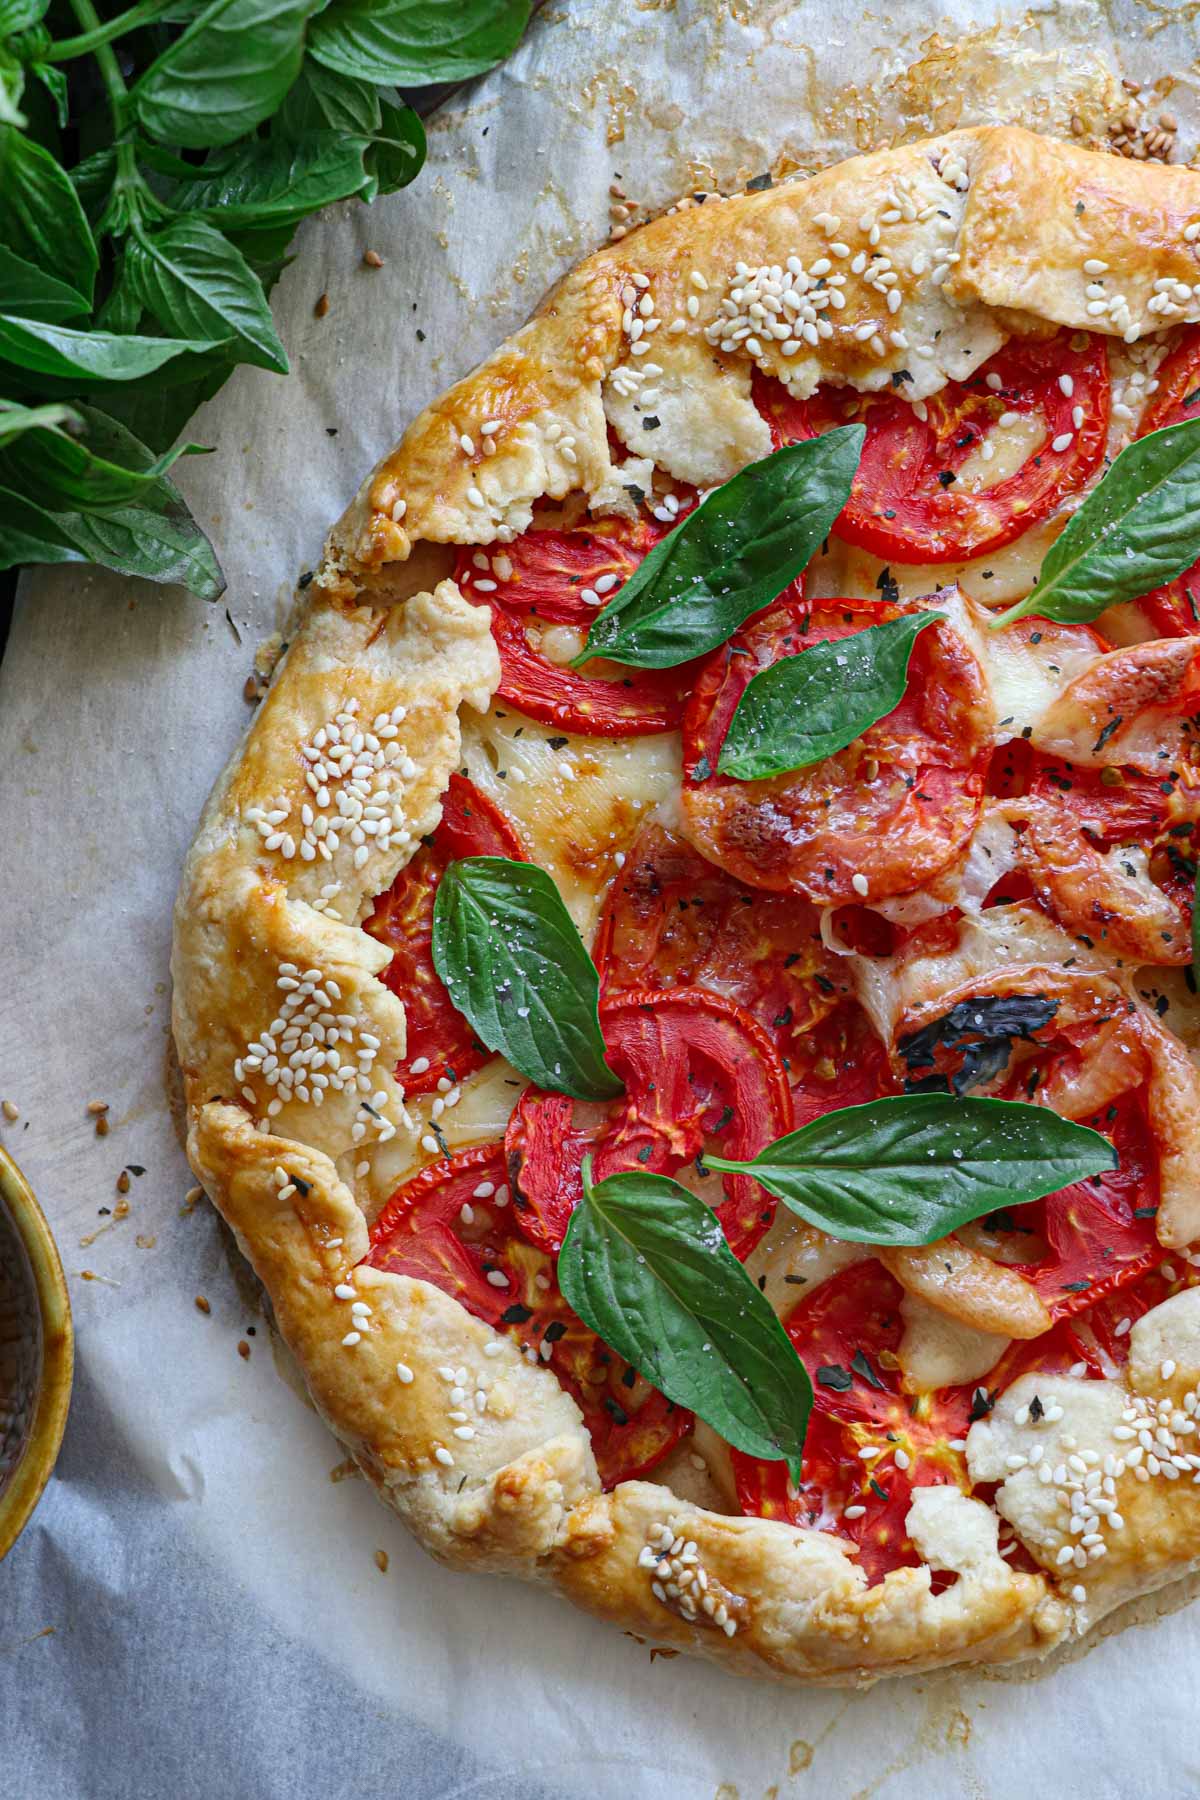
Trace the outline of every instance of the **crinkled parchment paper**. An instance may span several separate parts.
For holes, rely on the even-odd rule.
[[[521,321],[549,283],[623,218],[663,207],[682,191],[804,169],[899,134],[1009,117],[1099,140],[1125,110],[1193,118],[1195,0],[1066,4],[1033,12],[966,1],[863,11],[827,0],[550,0],[517,58],[437,116],[420,184],[368,210],[348,202],[308,224],[275,302],[295,373],[286,381],[243,369],[193,430],[221,451],[180,473],[229,574],[228,609],[96,573],[63,570],[27,581],[0,681],[0,1092],[22,1110],[3,1130],[57,1228],[76,1312],[80,1349],[74,1411],[56,1481],[0,1576],[0,1795],[5,1800],[209,1800],[552,1795],[687,1800],[873,1796],[1177,1796],[1194,1789],[1200,1611],[1143,1606],[1136,1626],[1033,1683],[967,1676],[885,1685],[861,1695],[774,1689],[664,1656],[523,1586],[447,1573],[429,1562],[357,1479],[330,1479],[341,1454],[299,1395],[242,1267],[211,1208],[183,1206],[191,1180],[179,1147],[169,1048],[168,922],[178,868],[205,794],[249,716],[242,690],[256,646],[284,623],[296,579],[317,557],[324,529],[413,413]],[[96,1137],[90,1099],[109,1101],[109,1135]],[[1120,76],[1158,84],[1131,102]],[[126,1217],[114,1183],[132,1165]]]

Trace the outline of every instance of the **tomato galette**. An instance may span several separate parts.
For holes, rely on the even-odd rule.
[[[206,807],[176,909],[175,1032],[188,1091],[191,1162],[256,1269],[317,1406],[384,1498],[442,1561],[535,1578],[638,1635],[748,1671],[849,1683],[938,1665],[1036,1658],[1200,1559],[1200,1086],[1192,924],[1200,809],[1200,173],[1093,154],[1012,128],[968,130],[845,162],[807,180],[682,206],[580,264],[523,329],[415,421],[336,526],[269,695]]]

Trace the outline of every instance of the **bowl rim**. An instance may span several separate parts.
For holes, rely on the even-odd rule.
[[[69,1297],[59,1254],[50,1228],[29,1184],[10,1154],[0,1145],[0,1202],[5,1208],[30,1262],[42,1328],[42,1363],[32,1424],[16,1466],[0,1499],[0,1561],[5,1557],[34,1511],[56,1461],[64,1433],[72,1385],[74,1361],[74,1336]]]

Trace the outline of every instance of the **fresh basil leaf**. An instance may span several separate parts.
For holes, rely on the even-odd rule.
[[[1180,575],[1200,557],[1200,419],[1193,419],[1152,432],[1126,446],[1070,519],[1043,561],[1036,586],[1024,600],[988,620],[993,629],[1030,614],[1061,622],[1090,621],[1118,602],[1134,599]]]
[[[90,226],[71,180],[50,153],[9,125],[0,126],[0,238],[11,252],[82,294],[90,307],[98,265],[98,253]]]
[[[34,27],[43,19],[49,7],[49,0],[0,0],[0,36],[8,36]]]
[[[199,407],[217,393],[229,376],[231,365],[218,354],[183,356],[153,376],[135,384],[96,389],[97,398],[102,395],[104,410],[123,424],[152,451],[162,452],[172,445]]]
[[[221,229],[231,233],[298,222],[322,206],[360,192],[369,179],[363,166],[364,140],[318,131],[299,143],[280,138],[251,141],[220,169],[201,169],[196,180],[181,187],[172,198],[177,210],[202,213]]]
[[[371,180],[370,185],[363,193],[364,200],[398,191],[408,185],[420,171],[426,158],[426,134],[420,117],[411,106],[383,101],[380,128],[365,154],[364,163]]]
[[[76,435],[47,424],[24,435],[17,451],[4,458],[0,481],[27,494],[32,500],[53,510],[66,506],[92,512],[165,499],[159,481],[180,454],[195,452],[199,447],[188,444],[157,458],[121,424],[89,406],[79,406],[75,418]],[[0,428],[6,415],[0,412]]]
[[[216,600],[226,587],[212,547],[170,482],[162,482],[165,495],[162,506],[144,504],[101,513],[51,512],[16,492],[0,487],[0,569],[28,563],[97,563],[129,576],[185,586],[201,599]]]
[[[25,85],[25,69],[22,63],[5,44],[0,43],[0,124],[20,129],[28,126],[28,119],[21,110],[20,103]]]
[[[55,403],[30,408],[0,399],[0,446],[12,441],[34,428],[70,425],[79,425],[81,421],[78,412],[68,405]]]
[[[309,57],[271,124],[272,134],[300,140],[313,131],[330,130],[357,137],[368,137],[379,131],[381,119],[380,97],[376,86],[324,68]]]
[[[336,0],[314,22],[309,34],[309,51],[321,64],[342,74],[385,85],[413,86],[462,80],[482,72],[509,55],[519,42],[529,18],[531,0]]]
[[[767,778],[817,763],[856,740],[868,727],[893,710],[904,696],[910,656],[918,633],[943,615],[929,612],[901,616],[839,640],[818,642],[765,668],[751,679],[738,702],[719,756],[718,771],[745,781]]]
[[[934,1093],[891,1097],[829,1113],[778,1140],[744,1163],[705,1154],[705,1165],[719,1171],[748,1173],[804,1219],[843,1240],[886,1245],[918,1245],[937,1241],[964,1224],[998,1208],[1032,1200],[1118,1166],[1116,1153],[1107,1139],[1042,1107],[984,1097],[963,1098]]]
[[[251,132],[277,109],[301,69],[306,24],[320,0],[213,0],[146,71],[131,91],[131,108],[145,132],[162,142],[195,149],[227,145]]]
[[[111,196],[116,169],[116,149],[108,143],[88,156],[70,171],[69,179],[86,217],[94,226],[103,214]]]
[[[598,975],[551,876],[535,865],[503,858],[477,857],[452,862],[441,879],[435,903],[432,939],[433,962],[454,1003],[489,1049],[502,1052],[525,1077],[537,1085],[581,1098],[603,1099],[617,1096],[623,1087],[606,1063],[598,1016]]]
[[[50,96],[54,106],[56,119],[60,129],[66,130],[69,120],[69,108],[67,80],[63,71],[53,65],[35,61],[30,65],[31,71],[43,84]]]
[[[240,252],[215,228],[199,218],[178,218],[154,233],[135,232],[126,243],[124,275],[134,294],[164,329],[194,340],[218,342],[233,338],[243,361],[286,375],[288,360],[276,333],[262,286]]]
[[[649,553],[592,623],[584,652],[574,660],[574,667],[598,655],[637,667],[675,667],[726,641],[745,620],[778,595],[805,566],[847,501],[865,437],[864,426],[851,424],[784,447],[748,467],[713,492]]]
[[[730,1250],[714,1213],[704,1202],[669,1177],[635,1173],[616,1175],[592,1186],[588,1159],[584,1162],[584,1197],[572,1214],[559,1257],[557,1279],[569,1304],[612,1348],[674,1402],[693,1411],[737,1449],[768,1460],[785,1460],[796,1481],[813,1394],[807,1372],[768,1301]]]
[[[64,379],[127,381],[143,377],[184,351],[209,349],[209,342],[156,338],[81,330],[0,314],[0,360],[37,374]]]
[[[59,322],[86,314],[90,309],[90,301],[72,288],[0,244],[0,312],[11,313],[45,322]]]

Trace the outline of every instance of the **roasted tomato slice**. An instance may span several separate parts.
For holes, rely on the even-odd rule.
[[[1147,405],[1139,426],[1138,436],[1200,416],[1200,329],[1189,326],[1156,372],[1157,388]],[[1200,632],[1200,561],[1172,581],[1144,595],[1138,604],[1161,636],[1193,635]]]
[[[1109,1138],[1118,1154],[1119,1167],[1033,1202],[994,1213],[957,1234],[966,1242],[1008,1264],[1036,1288],[1054,1319],[1067,1318],[1138,1278],[1163,1258],[1154,1223],[1159,1200],[1159,1151],[1146,1112],[1145,1064],[1110,1040],[1105,1029],[1119,1023],[1127,1003],[1114,986],[1094,993],[1091,1012],[1043,993],[976,992],[950,1008],[942,1018],[899,1041],[916,1087],[950,1086],[962,1092],[983,1084],[1000,1098],[1047,1103],[1057,1093],[1076,1091],[1087,1076],[1090,1058],[1109,1055],[1122,1071],[1128,1059],[1131,1074],[1117,1076],[1112,1101],[1082,1122]]]
[[[570,1309],[558,1288],[553,1259],[512,1230],[512,1211],[496,1204],[506,1179],[503,1146],[490,1143],[427,1166],[393,1195],[371,1230],[370,1265],[426,1281],[457,1299],[466,1309],[542,1357],[581,1406],[605,1488],[645,1473],[663,1458],[691,1427],[692,1415],[672,1404],[604,1344]],[[504,1276],[503,1287],[490,1278]]]
[[[466,1019],[455,1009],[433,965],[431,947],[434,902],[438,885],[449,862],[466,856],[489,855],[524,860],[522,841],[501,811],[463,776],[451,774],[440,824],[384,894],[379,896],[363,928],[392,950],[392,960],[383,973],[384,983],[404,1002],[407,1021],[406,1058],[397,1066],[396,1077],[410,1095],[431,1091],[442,1078],[457,1081],[480,1066],[489,1053],[479,1045]]]
[[[593,949],[606,998],[637,988],[703,987],[739,1002],[773,1038],[783,1059],[802,1054],[809,1032],[852,990],[842,959],[829,952],[821,942],[819,910],[803,901],[746,887],[699,855],[688,843],[655,823],[644,827],[608,890]]]
[[[810,767],[765,780],[744,782],[714,772],[735,710],[750,679],[761,670],[818,642],[840,640],[899,615],[899,608],[883,601],[830,599],[808,606],[788,601],[762,613],[706,661],[684,718],[684,828],[704,855],[750,886],[802,894],[820,904],[852,904],[867,895],[876,899],[908,893],[925,885],[963,852],[979,817],[988,746],[988,689],[976,657],[956,631],[941,622],[923,630],[912,652],[908,688],[899,706],[844,750]]]
[[[1121,1161],[1117,1169],[1070,1186],[1041,1200],[991,1215],[987,1222],[1016,1270],[1036,1287],[1055,1320],[1072,1316],[1139,1279],[1163,1260],[1164,1252],[1156,1237],[1155,1218],[1159,1198],[1158,1155],[1139,1092],[1133,1090],[1084,1123],[1110,1137]],[[1035,1254],[1023,1253],[1027,1244]]]
[[[1002,878],[999,891],[1008,900],[1026,892],[1071,931],[1136,964],[1185,964],[1191,960],[1190,928],[1200,830],[1200,792],[1183,781],[1174,785],[1132,768],[1091,769],[1041,755],[1021,741],[994,752],[987,787],[1010,804],[1004,814],[1019,832],[1024,889],[1017,889],[1012,875]]]
[[[1103,459],[1109,419],[1109,378],[1104,340],[1063,333],[1044,343],[1010,343],[964,383],[951,382],[923,403],[924,418],[898,393],[859,396],[844,388],[822,387],[809,401],[794,400],[780,383],[756,376],[755,400],[770,425],[775,446],[818,435],[835,426],[860,421],[867,427],[864,448],[849,500],[835,527],[838,536],[890,562],[919,564],[966,561],[1010,543],[1084,487]],[[1017,471],[988,487],[958,480],[958,471],[981,444],[1007,429],[1012,414],[1037,421],[1042,433]]]
[[[786,1074],[770,1038],[746,1011],[726,997],[700,988],[667,991],[637,990],[601,1004],[600,1019],[610,1065],[625,1084],[624,1096],[607,1105],[580,1102],[531,1087],[523,1092],[504,1139],[518,1222],[532,1243],[551,1251],[560,1248],[571,1214],[582,1195],[582,1156],[593,1153],[593,1179],[640,1169],[678,1177],[707,1146],[731,1158],[746,1159],[790,1129],[793,1115]],[[744,1259],[770,1223],[776,1203],[748,1176],[702,1177],[693,1169],[697,1190],[718,1200],[715,1209],[734,1254]]]
[[[903,1335],[902,1288],[874,1259],[853,1264],[820,1285],[788,1318],[785,1329],[814,1382],[814,1404],[803,1454],[800,1488],[793,1487],[782,1462],[767,1462],[732,1451],[738,1497],[743,1512],[833,1532],[857,1545],[860,1562],[873,1585],[893,1569],[921,1561],[904,1530],[914,1488],[950,1484],[970,1490],[962,1449],[973,1400],[969,1387],[908,1394],[903,1388],[896,1353]]]
[[[528,716],[568,732],[607,737],[655,734],[677,729],[694,676],[694,665],[661,671],[626,668],[597,661],[582,672],[570,670],[546,654],[546,633],[569,627],[573,635],[563,654],[566,661],[592,621],[667,528],[610,519],[568,528],[532,528],[490,558],[480,551],[461,551],[455,575],[465,595],[491,606],[494,636],[501,660],[501,680],[497,696]]]

